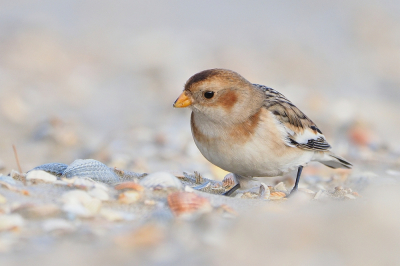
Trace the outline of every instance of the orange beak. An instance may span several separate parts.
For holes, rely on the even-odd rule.
[[[182,108],[190,106],[192,104],[192,100],[187,96],[185,92],[182,92],[182,93],[175,102],[174,101],[173,107],[178,108]]]

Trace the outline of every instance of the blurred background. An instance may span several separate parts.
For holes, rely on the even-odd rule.
[[[236,71],[252,82],[267,85],[281,92],[290,99],[314,121],[325,134],[334,151],[355,164],[355,173],[370,171],[385,176],[400,176],[400,162],[400,4],[399,0],[277,1],[182,1],[121,1],[27,1],[0,1],[0,172],[6,174],[17,167],[11,146],[16,145],[23,172],[43,163],[58,162],[69,164],[77,158],[94,158],[110,166],[139,172],[172,171],[198,171],[208,178],[223,179],[224,172],[213,166],[204,159],[193,142],[189,124],[190,110],[173,109],[172,104],[179,95],[186,80],[192,75],[202,70],[212,68],[226,68]],[[335,171],[323,168],[327,176],[332,175]],[[314,171],[311,167],[305,175],[310,175]]]
[[[400,139],[398,135],[400,124],[400,19],[400,5],[398,1],[310,1],[295,3],[288,1],[21,1],[1,1],[0,12],[0,155],[2,172],[17,168],[11,146],[16,145],[24,172],[42,163],[55,162],[69,163],[78,158],[95,158],[109,165],[137,171],[200,171],[210,176],[219,175],[203,158],[195,146],[191,137],[189,122],[190,110],[172,109],[172,104],[180,93],[186,80],[192,75],[202,70],[212,68],[228,68],[240,73],[250,81],[275,88],[290,99],[318,124],[336,151],[341,155],[359,158],[358,150],[348,145],[356,145],[366,153],[387,148],[398,156],[400,152]]]

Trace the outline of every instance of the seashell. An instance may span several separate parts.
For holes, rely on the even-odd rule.
[[[128,190],[130,191],[126,191],[120,194],[119,193],[118,201],[123,204],[129,204],[137,202],[141,197],[140,193],[134,190]]]
[[[50,219],[43,222],[42,227],[42,229],[46,232],[51,232],[66,233],[75,231],[76,228],[75,227],[72,223],[64,219]]]
[[[287,190],[283,182],[279,182],[274,188],[275,191],[287,192]]]
[[[94,198],[96,198],[102,201],[109,201],[110,199],[110,197],[107,192],[102,189],[98,188],[95,188],[88,191],[88,194]]]
[[[202,191],[210,187],[211,183],[209,182],[205,182],[202,184],[197,186],[191,187],[196,190]]]
[[[37,219],[37,218],[41,219],[45,218],[54,217],[60,214],[61,212],[60,208],[57,205],[53,204],[49,204],[39,205],[31,204],[27,203],[29,204],[24,204],[13,210],[13,212],[19,213],[20,214],[25,218]]]
[[[79,159],[73,162],[64,172],[62,176],[67,178],[78,177],[84,177],[92,179],[92,180],[109,184],[113,184],[120,181],[119,177],[108,167],[104,164],[96,160],[91,159],[87,159],[83,160]]]
[[[241,196],[241,198],[246,199],[256,199],[260,197],[261,196],[257,193],[249,191],[244,192]]]
[[[16,181],[10,176],[5,176],[1,174],[0,175],[0,181],[6,182],[10,184],[11,185],[17,185]]]
[[[26,180],[34,182],[34,183],[38,181],[41,182],[52,183],[56,181],[57,179],[58,178],[54,175],[49,173],[42,170],[32,170],[27,173]]]
[[[68,165],[61,163],[47,163],[49,164],[44,164],[36,167],[27,172],[27,174],[31,172],[32,171],[41,170],[53,175],[60,177],[64,172],[67,169]]]
[[[161,187],[162,188],[174,188],[181,189],[183,185],[182,184],[178,178],[171,174],[166,172],[155,172],[157,173],[150,174],[143,178],[139,183],[143,186],[149,188]]]
[[[8,230],[17,229],[23,226],[25,222],[21,215],[17,214],[11,214],[7,215],[1,215],[0,218],[0,231]]]
[[[265,199],[269,199],[271,192],[269,186],[268,187],[265,183],[261,183],[261,186],[263,186],[264,190],[264,193],[263,198]],[[261,189],[261,187],[259,188]]]
[[[75,177],[70,179],[64,178],[62,178],[61,181],[56,181],[55,184],[70,186],[80,189],[88,190],[96,188],[102,189],[104,191],[108,191],[109,189],[107,185],[97,182],[89,178],[81,178]]]
[[[201,212],[206,211],[211,211],[212,207],[208,199],[200,196],[194,193],[186,192],[176,192],[169,195],[167,199],[169,207],[173,213],[177,216],[183,215],[184,214],[188,214],[201,211]]]
[[[135,190],[139,192],[142,192],[144,189],[145,188],[141,185],[135,182],[124,182],[119,184],[114,187],[117,190],[122,190],[126,189]]]
[[[274,191],[276,192],[271,192],[269,198],[271,200],[277,200],[282,199],[286,197],[286,194],[284,192],[278,191]]]
[[[80,190],[72,190],[67,192],[62,195],[61,200],[64,204],[62,208],[63,211],[79,216],[84,217],[88,217],[92,216],[99,211],[101,206],[101,202],[99,199],[91,197],[87,192]]]

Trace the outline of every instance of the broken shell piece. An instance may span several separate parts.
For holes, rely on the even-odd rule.
[[[31,181],[34,183],[38,182],[36,181],[43,182],[52,183],[56,181],[57,179],[58,178],[54,175],[49,173],[42,170],[32,170],[27,173],[26,179],[27,181]]]
[[[128,190],[130,191],[126,191],[120,194],[119,193],[118,201],[123,204],[129,204],[137,202],[140,198],[141,197],[140,193],[134,190]]]
[[[274,191],[276,192],[271,192],[269,198],[271,200],[277,200],[282,199],[286,197],[286,194],[284,192],[278,191]]]
[[[0,231],[8,230],[17,229],[23,226],[24,224],[24,220],[21,215],[17,214],[11,214],[7,215],[0,215]]]
[[[102,189],[98,188],[94,188],[89,191],[88,192],[89,195],[102,201],[109,201],[110,199],[110,198],[107,192]]]
[[[269,199],[271,193],[270,189],[266,184],[262,183],[261,182],[261,186],[263,186],[265,191],[264,192],[264,199]],[[260,188],[261,190],[261,187]]]
[[[275,184],[274,190],[276,191],[287,192],[287,190],[283,182],[279,182],[276,186]]]
[[[62,195],[61,199],[64,204],[62,209],[66,212],[71,213],[78,216],[85,217],[89,217],[93,215],[98,212],[101,206],[101,202],[99,199],[91,197],[87,192],[80,190],[73,190],[68,192],[67,192]]]
[[[49,232],[66,233],[71,232],[75,230],[75,226],[70,222],[64,219],[49,219],[42,223],[42,228],[45,232]]]
[[[109,184],[114,184],[120,181],[119,177],[108,167],[104,164],[96,160],[91,159],[87,159],[83,160],[79,159],[73,162],[64,172],[62,176],[67,178],[78,177],[86,177],[92,179],[92,180]]]
[[[21,214],[24,218],[39,219],[54,217],[60,214],[61,212],[60,208],[56,205],[54,204],[49,204],[39,205],[29,203],[27,204],[23,204],[12,211]]]
[[[298,192],[299,191],[309,194],[315,194],[315,192],[309,189],[305,188],[298,188]]]
[[[188,214],[196,212],[204,212],[211,211],[212,207],[208,199],[200,196],[194,193],[186,192],[176,192],[169,195],[167,199],[169,207],[174,214],[178,216],[185,214]]]
[[[155,187],[168,188],[174,188],[181,189],[183,185],[182,184],[178,178],[171,174],[166,172],[155,172],[157,173],[150,174],[145,177],[140,181],[140,185],[144,186],[145,187],[154,189]]]
[[[1,174],[0,175],[0,181],[9,183],[11,185],[17,185],[16,181],[10,176],[5,176]]]
[[[135,190],[139,192],[142,192],[144,189],[145,188],[141,185],[135,182],[124,182],[119,184],[114,187],[117,190],[122,190],[126,189]]]
[[[44,171],[48,173],[56,176],[59,177],[63,174],[66,169],[67,169],[68,165],[61,163],[47,163],[49,164],[45,164],[38,166],[27,172],[28,175],[30,172],[39,170]]]

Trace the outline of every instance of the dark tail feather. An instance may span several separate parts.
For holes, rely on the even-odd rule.
[[[319,160],[319,162],[331,168],[337,169],[335,168],[351,169],[353,165],[349,162],[343,158],[337,155],[330,152],[328,154],[327,152],[322,160]]]

